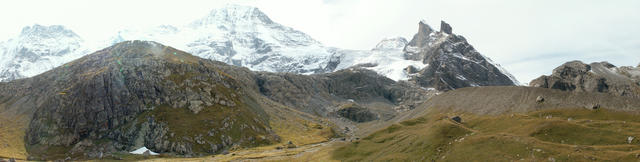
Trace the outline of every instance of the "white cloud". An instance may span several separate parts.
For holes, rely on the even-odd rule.
[[[202,16],[226,3],[236,3],[257,6],[275,21],[302,31],[329,46],[354,49],[370,49],[380,40],[385,37],[402,36],[410,39],[417,30],[417,22],[423,18],[438,30],[440,20],[444,20],[452,25],[454,33],[465,36],[478,50],[504,66],[522,82],[527,82],[540,75],[550,73],[553,68],[569,60],[582,60],[586,62],[607,60],[617,65],[636,65],[640,60],[640,18],[640,1],[632,0],[605,1],[589,0],[568,0],[564,1],[542,0],[485,0],[481,1],[469,0],[321,0],[233,0],[218,1],[204,0],[180,1],[138,0],[134,1],[120,0],[101,1],[69,0],[52,1],[44,0],[27,0],[23,1],[2,1],[0,7],[0,19],[4,21],[0,28],[0,40],[5,40],[18,34],[22,27],[36,23],[47,25],[61,24],[70,28],[87,39],[97,39],[111,36],[118,30],[124,28],[165,24],[183,24]]]

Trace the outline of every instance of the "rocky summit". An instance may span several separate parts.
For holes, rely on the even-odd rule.
[[[548,76],[542,76],[531,81],[530,86],[537,87],[556,89],[567,91],[590,92],[594,92],[607,93],[622,96],[627,96],[640,97],[640,68],[629,66],[617,67],[614,65],[607,62],[595,62],[590,64],[586,64],[580,61],[570,61],[554,69],[552,74]]]
[[[442,20],[440,32],[434,31],[431,27],[423,22],[419,22],[419,29],[412,39],[404,49],[405,53],[405,58],[412,60],[421,61],[427,66],[421,69],[413,70],[407,70],[410,76],[409,81],[413,82],[424,87],[433,87],[439,90],[450,90],[464,87],[481,86],[518,85],[519,83],[514,77],[492,61],[475,50],[473,46],[468,43],[464,37],[453,33],[450,25]],[[408,67],[405,69],[415,69],[415,67]]]

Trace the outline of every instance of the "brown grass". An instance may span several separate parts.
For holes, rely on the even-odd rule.
[[[24,140],[26,128],[23,119],[16,117],[10,118],[4,117],[0,114],[0,158],[9,158],[26,159],[27,155]]]

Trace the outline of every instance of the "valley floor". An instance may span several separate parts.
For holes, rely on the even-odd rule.
[[[218,155],[194,158],[158,158],[143,160],[141,161],[150,162],[181,161],[339,161],[332,158],[331,153],[338,147],[346,145],[348,142],[337,139],[332,139],[332,140],[319,143],[305,145],[292,148],[277,148],[279,145],[266,146],[237,151],[224,155]]]

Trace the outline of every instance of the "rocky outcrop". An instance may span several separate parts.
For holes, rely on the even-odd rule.
[[[378,119],[378,116],[374,113],[373,113],[366,108],[365,108],[353,103],[349,103],[341,106],[337,113],[340,116],[348,119],[355,122],[365,122],[372,121]]]
[[[440,31],[436,32],[423,22],[419,22],[419,31],[404,49],[405,53],[405,58],[413,60],[421,61],[429,66],[420,69],[415,75],[411,75],[409,81],[424,87],[433,87],[439,90],[450,90],[464,87],[477,86],[485,86],[514,85],[519,84],[513,77],[498,65],[478,52],[468,43],[464,37],[452,33],[452,29],[450,25],[442,21]]]
[[[627,96],[640,97],[640,68],[628,67],[617,67],[607,62],[596,62],[589,64],[582,63],[581,61],[570,61],[554,69],[552,74],[549,76],[542,76],[530,82],[529,86],[536,87],[556,89],[566,91],[589,92],[596,92],[607,93],[620,96]]]

